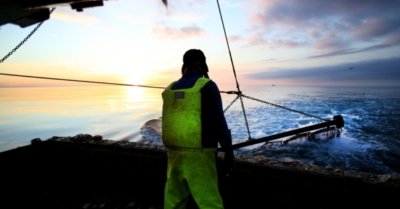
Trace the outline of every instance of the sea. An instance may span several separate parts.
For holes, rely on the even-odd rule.
[[[231,131],[234,144],[257,139],[295,129],[320,123],[324,120],[332,120],[337,114],[344,118],[344,127],[340,130],[340,134],[318,140],[309,140],[302,138],[286,143],[264,142],[235,150],[236,154],[250,155],[255,154],[277,160],[294,161],[326,167],[379,174],[400,173],[400,87],[319,87],[267,86],[241,89],[244,96],[238,97],[234,94],[221,94],[225,111],[226,120]],[[80,134],[101,135],[104,139],[161,144],[160,133],[148,127],[149,121],[160,120],[162,103],[161,96],[162,89],[154,89],[135,87],[87,85],[89,86],[58,87],[0,87],[0,152],[6,151],[30,144],[32,139],[38,138],[45,140],[55,136],[73,136]]]

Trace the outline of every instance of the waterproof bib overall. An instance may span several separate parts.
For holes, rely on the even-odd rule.
[[[216,164],[216,148],[202,148],[201,138],[202,134],[201,113],[201,90],[210,80],[206,78],[199,78],[192,88],[173,90],[171,85],[162,93],[163,101],[162,132],[162,140],[167,149],[168,162],[167,175],[167,181],[165,186],[164,201],[164,209],[182,209],[186,208],[186,202],[191,193],[197,205],[201,209],[223,209],[222,199],[219,192],[218,187]]]

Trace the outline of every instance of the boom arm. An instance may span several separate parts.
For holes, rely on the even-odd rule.
[[[332,126],[336,126],[338,129],[343,127],[344,125],[344,121],[342,116],[341,115],[337,115],[333,117],[333,120],[317,124],[304,127],[272,135],[264,137],[257,139],[248,140],[244,142],[242,142],[232,145],[233,149],[236,149],[256,144],[266,142],[277,139],[291,136],[306,132],[323,128],[326,128]]]

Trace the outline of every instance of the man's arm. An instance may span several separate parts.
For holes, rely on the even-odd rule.
[[[232,141],[230,131],[228,128],[227,124],[223,110],[222,99],[218,88],[216,84],[211,80],[202,90],[202,109],[203,129],[204,133],[203,136],[205,140],[210,139],[214,139],[215,143],[220,143],[221,147],[224,152],[232,152]]]

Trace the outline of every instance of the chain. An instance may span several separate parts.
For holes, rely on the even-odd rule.
[[[314,115],[313,115],[300,111],[289,108],[279,105],[265,101],[252,97],[248,96],[242,94],[243,97],[256,101],[270,105],[276,107],[284,109],[290,111],[294,112],[307,116],[318,119],[324,121],[330,121]]]
[[[298,113],[304,115],[314,118],[324,121],[330,121],[314,115],[313,115],[300,111],[289,108],[279,105],[265,101],[249,96],[242,94],[242,92],[238,91],[221,91],[221,93],[234,94],[236,94],[237,95],[235,99],[225,108],[224,113],[239,99],[240,99],[243,111],[244,111],[244,110],[243,97],[248,99],[256,101],[269,105],[280,108],[290,111]],[[250,141],[251,137],[249,128],[249,124],[248,124],[245,112],[244,112],[245,122],[245,123]]]
[[[14,48],[6,55],[0,60],[0,63],[3,63],[6,59],[12,55],[27,41],[39,28],[44,22],[44,21],[40,22],[24,39]],[[49,12],[50,15],[55,9],[56,8],[52,8]]]

